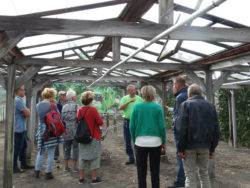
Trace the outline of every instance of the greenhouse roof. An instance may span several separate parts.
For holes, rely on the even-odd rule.
[[[113,64],[126,58],[149,41],[158,34],[172,25],[159,23],[160,6],[158,1],[152,0],[145,1],[141,0],[76,0],[72,1],[64,0],[39,0],[35,1],[29,0],[2,0],[0,8],[0,25],[1,31],[0,38],[4,42],[0,42],[0,49],[7,47],[3,39],[7,39],[8,53],[4,53],[5,49],[0,51],[0,75],[4,76],[7,72],[7,64],[12,57],[16,57],[14,61],[18,66],[17,72],[20,76],[31,65],[40,65],[41,69],[37,70],[37,76],[41,78],[49,78],[53,81],[90,81],[106,73]],[[136,55],[123,65],[112,71],[109,76],[123,82],[134,80],[170,79],[172,75],[183,73],[188,69],[194,70],[197,77],[204,78],[204,70],[212,70],[214,79],[219,78],[226,71],[231,73],[226,82],[249,83],[250,77],[250,44],[250,24],[249,13],[250,1],[242,0],[227,0],[219,6],[198,17],[180,29],[175,31],[168,36],[159,40]],[[172,23],[176,24],[184,20],[192,13],[209,5],[213,0],[173,0],[173,6],[168,9],[166,17],[173,17]],[[118,52],[111,49],[115,40],[119,40],[120,48]],[[78,79],[73,76],[84,75],[87,78]],[[120,53],[119,58],[113,53]]]

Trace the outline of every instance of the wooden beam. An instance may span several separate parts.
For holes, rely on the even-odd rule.
[[[151,39],[169,27],[164,24],[148,24],[131,22],[113,21],[96,21],[74,20],[64,19],[42,18],[31,18],[27,19],[19,17],[0,16],[0,28],[3,30],[24,30],[26,29],[35,34],[65,34],[78,35],[101,36],[118,36],[122,37],[143,38]],[[167,37],[164,38],[175,40],[192,40],[196,41],[235,42],[250,42],[250,28],[231,28],[205,27],[191,26],[189,27],[182,27],[178,29]]]
[[[192,71],[187,70],[187,71],[184,72],[187,74],[187,75],[193,82],[194,83],[198,84],[202,89],[205,94],[207,92],[206,87],[203,81]]]
[[[15,99],[14,101],[15,95],[15,81],[16,65],[14,64],[10,64],[12,65],[8,65],[8,80],[7,85],[6,102],[7,100],[6,107],[6,117],[5,130],[4,155],[4,166],[3,183],[3,187],[6,188],[12,188],[13,186],[13,181],[12,183],[13,177],[13,160],[14,148],[13,150],[14,142],[14,124],[15,104]]]
[[[214,94],[216,90],[220,88],[222,84],[226,82],[228,78],[232,73],[233,72],[222,72],[221,76],[215,81],[213,83],[213,87],[212,90]]]
[[[14,63],[18,65],[26,65],[43,66],[47,66],[68,67],[74,67],[93,68],[109,68],[116,64],[117,62],[112,61],[92,60],[73,60],[53,59],[31,58],[17,58],[19,59],[15,59]],[[170,63],[161,63],[153,62],[155,63],[145,62],[127,62],[118,67],[119,68],[124,69],[128,69],[151,70],[205,70],[205,69],[207,65],[184,64]]]
[[[243,57],[241,56],[249,55],[250,49],[250,44],[249,44],[238,47],[232,50],[226,51],[222,51],[224,52],[215,55],[211,57],[211,56],[205,59],[199,60],[194,62],[193,64],[205,64],[219,62],[225,60],[223,61],[230,59],[238,57]]]
[[[232,67],[236,65],[241,65],[241,64],[250,62],[250,55],[247,55],[239,58],[235,58],[227,61],[221,62],[219,62],[215,64],[211,65],[210,70],[220,70],[224,68]]]
[[[64,51],[72,50],[81,48],[91,46],[100,44],[100,42],[94,42],[96,43],[91,43],[79,46],[77,46],[70,48],[66,48],[58,50],[56,50],[45,52],[33,54],[28,55],[25,57],[31,57],[45,55],[56,53]]]
[[[97,76],[93,76],[85,75],[84,76],[80,75],[75,75],[77,76],[71,75],[65,75],[61,76],[45,76],[47,77],[46,78],[51,80],[56,79],[64,81],[93,81],[97,79],[98,78]],[[136,81],[140,80],[147,81],[145,80],[152,81],[158,81],[147,77],[143,77],[129,76],[122,76],[124,77],[116,76],[107,76],[102,80],[107,81]],[[45,78],[45,77],[41,77],[40,75],[41,78]]]
[[[206,99],[212,103],[214,103],[214,97],[213,86],[212,75],[212,71],[208,71],[210,70],[206,71],[205,72],[205,81],[206,95]]]
[[[173,0],[158,0],[159,8],[159,23],[164,24],[173,25],[174,21],[174,14],[173,7],[174,9]]]
[[[16,31],[14,28],[14,31],[7,31],[3,33],[0,33],[0,59],[6,55],[11,49],[15,47],[18,42],[25,36],[25,32],[21,31]],[[2,29],[0,25],[1,31]]]
[[[15,89],[19,88],[21,85],[25,84],[25,82],[31,79],[41,68],[39,65],[39,67],[37,66],[32,66],[30,67],[16,80]]]
[[[116,0],[112,1],[104,2],[92,4],[79,6],[54,10],[42,12],[33,13],[24,15],[20,15],[23,17],[39,17],[53,15],[59,14],[63,14],[77,11],[81,11],[86,10],[100,8],[108,6],[112,6],[130,2],[133,0]]]
[[[112,82],[108,81],[110,82],[105,81],[101,81],[101,82],[96,83],[95,86],[100,87],[122,87],[126,88],[127,84],[126,82]],[[81,81],[75,82],[74,80],[74,83],[79,83],[88,85],[92,83],[92,82],[85,81]],[[56,83],[64,83],[66,82],[58,81],[53,82]],[[66,81],[69,82],[71,81]]]

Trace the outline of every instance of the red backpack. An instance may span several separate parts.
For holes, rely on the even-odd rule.
[[[44,140],[48,140],[51,137],[56,137],[61,136],[64,132],[65,136],[67,134],[62,120],[60,115],[58,113],[54,108],[54,103],[51,103],[51,111],[46,114],[45,119],[46,125],[47,125],[45,134],[44,135],[42,139]]]

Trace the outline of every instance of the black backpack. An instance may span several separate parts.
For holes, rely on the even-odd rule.
[[[91,142],[92,140],[91,132],[90,131],[89,127],[86,122],[84,118],[86,114],[88,110],[89,109],[87,109],[84,115],[84,116],[82,116],[78,122],[78,126],[74,138],[76,141],[77,142],[83,144],[87,144]]]

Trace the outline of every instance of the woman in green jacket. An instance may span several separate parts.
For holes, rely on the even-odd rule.
[[[136,104],[133,109],[130,122],[130,131],[132,140],[135,145],[136,160],[138,176],[138,182],[139,188],[146,188],[147,163],[147,159],[149,155],[152,188],[159,188],[159,178],[160,160],[161,148],[165,149],[166,134],[166,130],[163,112],[161,105],[154,102],[156,94],[155,88],[149,84],[148,86],[144,86],[141,90],[142,97],[144,102]]]

